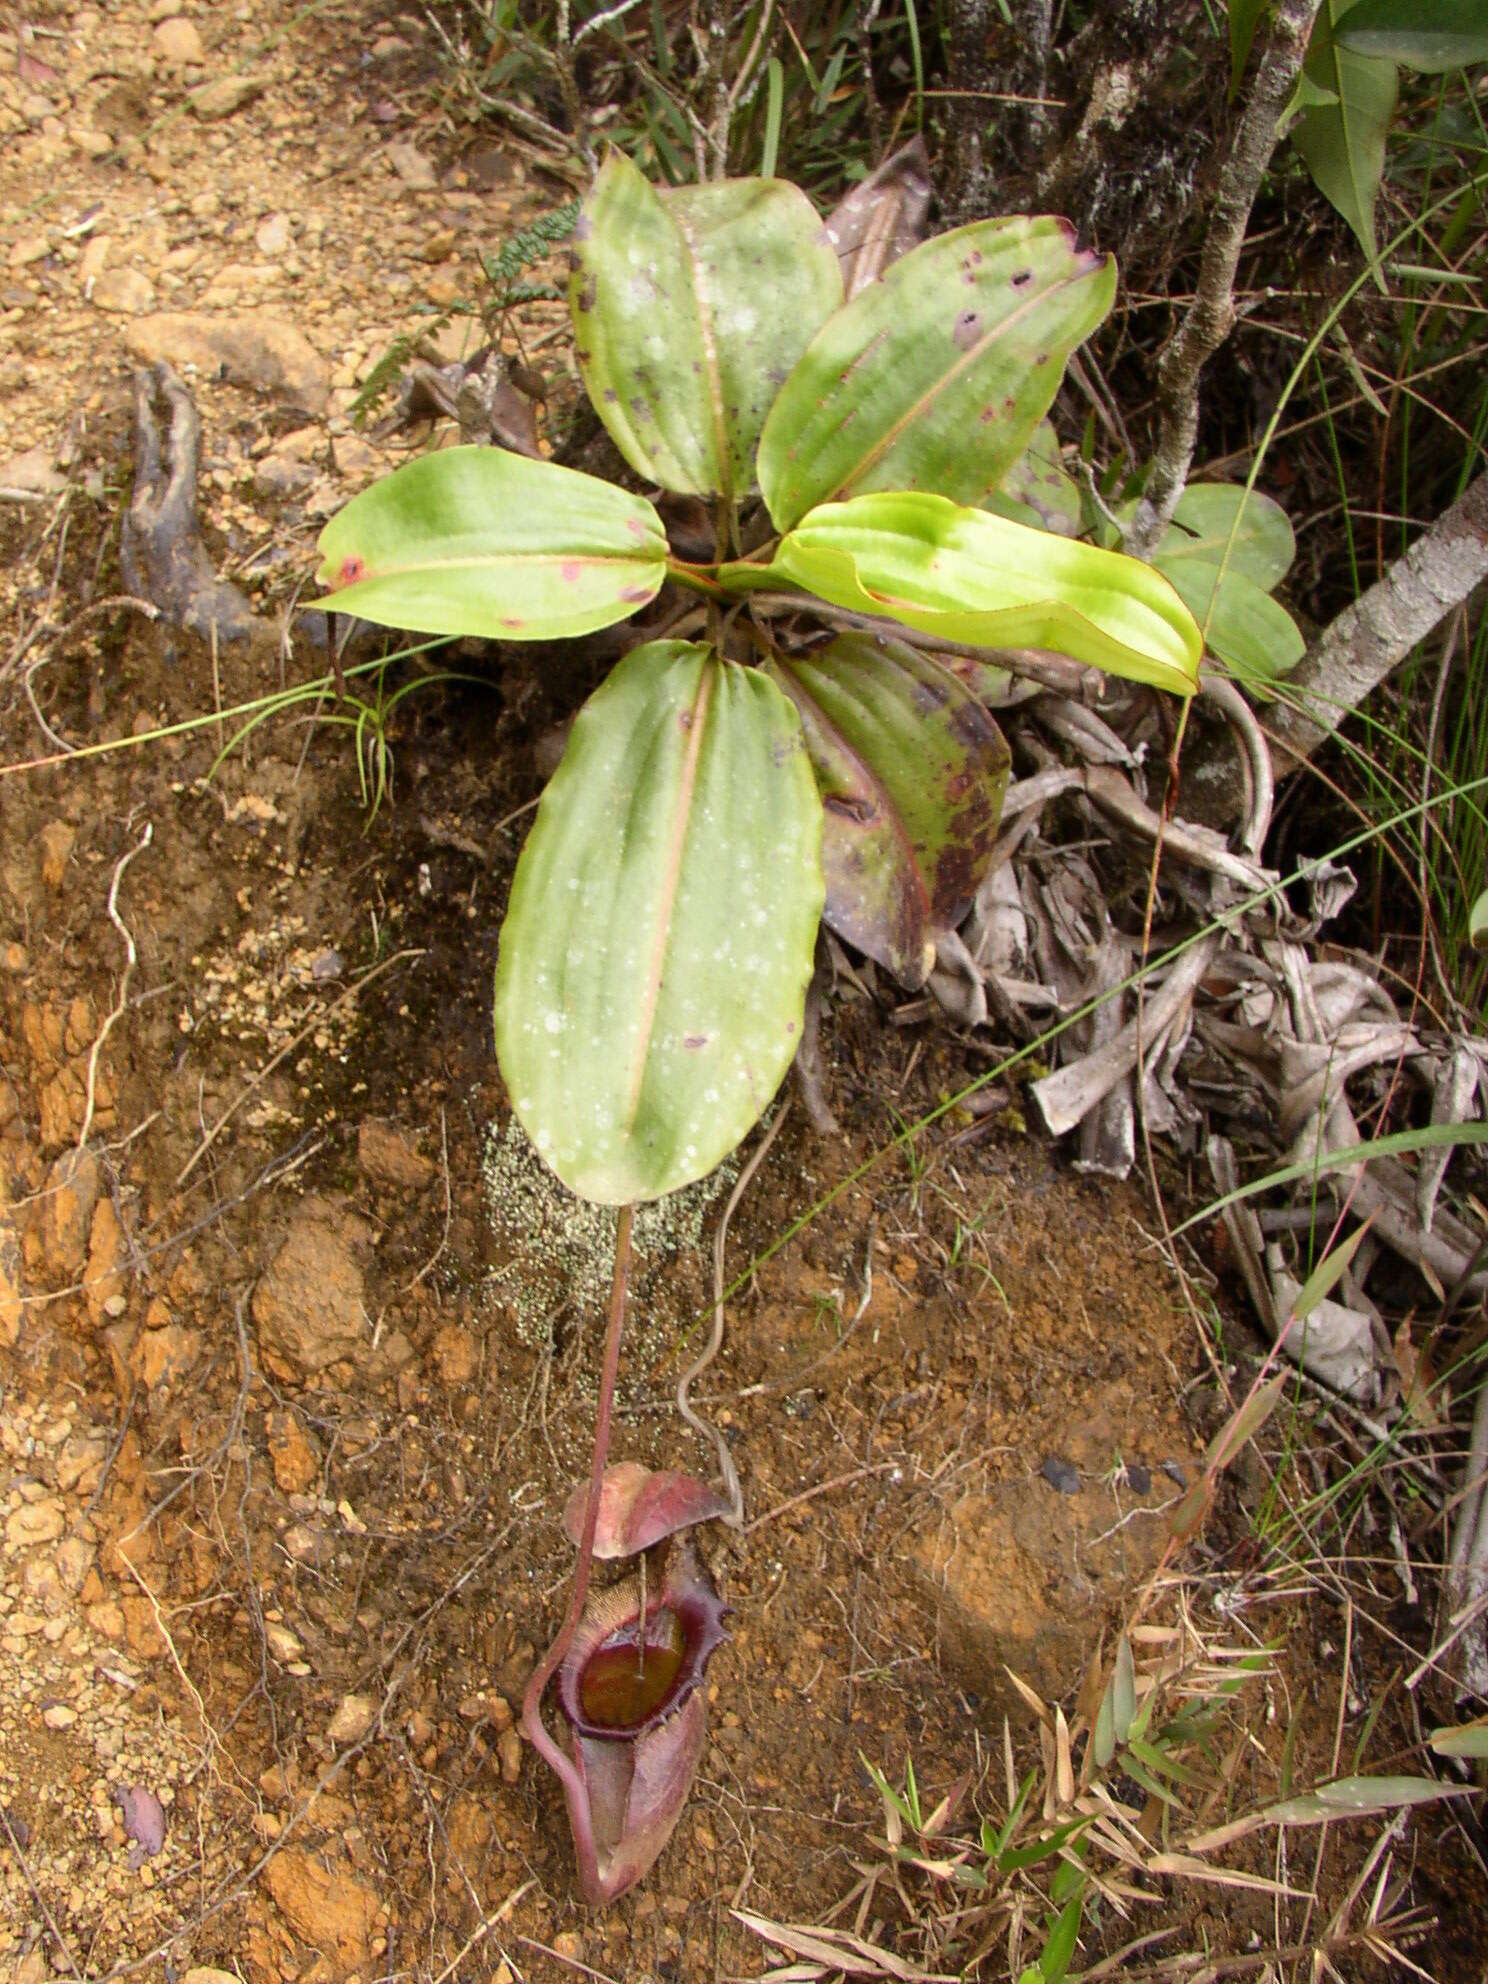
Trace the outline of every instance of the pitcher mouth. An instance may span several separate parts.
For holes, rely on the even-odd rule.
[[[583,1736],[631,1742],[669,1717],[699,1686],[709,1659],[726,1637],[723,1620],[726,1610],[689,1538],[666,1549],[664,1567],[649,1564],[642,1617],[642,1578],[632,1576],[592,1597],[556,1679],[559,1702],[571,1727]]]

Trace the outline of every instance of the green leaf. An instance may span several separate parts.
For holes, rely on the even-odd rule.
[[[1336,39],[1353,54],[1400,63],[1423,73],[1441,73],[1488,60],[1488,4],[1483,0],[1356,0]]]
[[[1113,1729],[1118,1742],[1125,1743],[1130,1735],[1136,1711],[1135,1677],[1134,1662],[1129,1639],[1123,1630],[1118,1636],[1111,1692]]]
[[[1177,555],[1164,551],[1154,556],[1152,565],[1170,581],[1204,633],[1209,650],[1252,686],[1260,686],[1294,669],[1305,651],[1305,643],[1294,621],[1281,604],[1237,570],[1221,571],[1219,565],[1180,551]]]
[[[878,615],[955,643],[980,647],[1046,647],[1115,673],[1186,695],[1195,689],[1201,644],[1192,616],[1164,577],[1140,561],[956,505],[941,496],[914,492],[862,496],[845,503],[820,506],[782,540],[775,567],[797,583],[837,606]]]
[[[1358,53],[1342,44],[1334,30],[1349,11],[1353,0],[1322,0],[1307,52],[1303,73],[1315,86],[1334,93],[1337,103],[1314,103],[1302,111],[1291,133],[1318,187],[1348,223],[1370,260],[1377,256],[1374,205],[1384,165],[1386,138],[1396,103],[1397,81],[1395,63]]]
[[[1232,96],[1237,92],[1248,63],[1258,25],[1267,5],[1267,0],[1229,0],[1228,13],[1231,60],[1231,77],[1230,92]]]
[[[1435,1754],[1444,1756],[1488,1760],[1488,1718],[1480,1718],[1467,1724],[1434,1729],[1429,1738],[1430,1747]]]
[[[1161,553],[1206,559],[1238,573],[1269,593],[1285,575],[1295,558],[1295,538],[1286,512],[1269,497],[1238,485],[1191,483],[1185,488],[1174,511],[1173,523],[1160,546]]]
[[[1252,1392],[1214,1437],[1207,1448],[1202,1474],[1168,1513],[1169,1534],[1181,1542],[1197,1531],[1211,1506],[1218,1474],[1230,1465],[1242,1447],[1258,1432],[1269,1418],[1290,1381],[1290,1374],[1282,1371]]]
[[[1314,1269],[1300,1289],[1291,1307],[1290,1316],[1281,1319],[1283,1324],[1304,1322],[1331,1292],[1348,1268],[1373,1222],[1368,1218],[1337,1247],[1330,1251]]]
[[[1046,1984],[1061,1984],[1076,1948],[1083,1906],[1083,1885],[1081,1891],[1064,1907],[1053,1921],[1046,1944],[1038,1960],[1040,1970]]]
[[[614,151],[604,162],[574,230],[570,300],[579,366],[589,397],[622,454],[638,473],[674,492],[735,498],[751,488],[756,445],[769,405],[815,333],[840,305],[843,293],[840,269],[820,218],[800,189],[776,179],[739,179],[658,192],[623,154]]]
[[[769,671],[797,707],[823,802],[822,861],[826,885],[825,919],[832,929],[889,970],[910,990],[923,984],[933,966],[937,939],[961,920],[982,879],[997,833],[1011,758],[998,726],[969,690],[936,661],[902,644],[844,635],[819,652],[772,658]]]
[[[758,463],[760,486],[777,529],[786,530],[821,502],[879,490],[923,490],[975,505],[996,488],[1022,452],[1057,391],[1068,354],[1105,318],[1115,294],[1115,261],[1075,247],[1069,224],[1056,219],[1019,217],[974,223],[926,242],[897,261],[824,324],[787,380],[764,425]]]
[[[1069,537],[1081,536],[1083,529],[1082,494],[1079,486],[1064,468],[1058,437],[1051,423],[1041,420],[1027,446],[1003,478],[1000,487],[990,493],[982,505],[994,514]]]
[[[495,986],[496,1053],[516,1114],[541,1155],[571,1190],[612,1205],[655,1198],[708,1174],[767,1108],[797,1049],[823,894],[820,863],[821,810],[795,711],[773,683],[696,645],[661,640],[624,658],[581,711],[519,861],[501,939]]]
[[[1464,1787],[1453,1787],[1425,1777],[1383,1776],[1351,1776],[1320,1787],[1313,1791],[1269,1807],[1253,1816],[1260,1824],[1295,1824],[1318,1823],[1343,1817],[1377,1815],[1459,1794]]]
[[[661,520],[649,501],[588,475],[491,447],[465,447],[423,455],[360,493],[327,524],[319,539],[319,582],[336,590],[321,605],[382,625],[434,634],[520,640],[574,637],[624,619],[655,597],[665,576],[667,544]]]

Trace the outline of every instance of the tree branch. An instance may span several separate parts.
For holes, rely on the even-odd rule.
[[[1276,144],[1278,124],[1300,73],[1319,0],[1280,0],[1261,60],[1220,179],[1205,239],[1195,293],[1179,329],[1162,358],[1158,375],[1159,433],[1148,484],[1127,532],[1124,549],[1133,556],[1150,558],[1171,518],[1191,467],[1198,430],[1198,382],[1204,366],[1229,335],[1235,321],[1233,284],[1253,204]]]
[[[1394,562],[1384,576],[1324,629],[1297,667],[1276,689],[1285,698],[1267,722],[1268,731],[1290,763],[1277,769],[1294,769],[1438,624],[1488,578],[1488,473],[1483,474]]]

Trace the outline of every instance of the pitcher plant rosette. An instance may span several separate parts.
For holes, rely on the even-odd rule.
[[[723,1637],[723,1606],[695,1546],[697,1524],[738,1513],[731,1499],[684,1475],[605,1465],[628,1277],[629,1208],[706,1176],[767,1110],[796,1056],[821,921],[914,989],[985,878],[995,844],[1010,757],[984,698],[1005,649],[1044,649],[1186,698],[1196,687],[1201,645],[1185,533],[1165,571],[1043,525],[1060,473],[1046,418],[1070,354],[1110,311],[1117,271],[1054,217],[983,220],[917,245],[879,273],[844,255],[804,193],[779,179],[741,179],[660,191],[618,153],[603,163],[573,233],[570,300],[578,368],[595,410],[636,479],[712,520],[712,557],[684,557],[646,494],[493,446],[426,453],[355,498],[324,529],[320,574],[335,612],[422,634],[532,642],[573,638],[642,615],[636,639],[579,713],[517,865],[495,968],[495,1046],[513,1111],[540,1154],[573,1193],[621,1209],[590,1484],[569,1511],[578,1562],[566,1624],[528,1686],[523,1727],[563,1785],[585,1899],[609,1903],[647,1872],[675,1824],[706,1740],[702,1671]],[[554,1680],[567,1748],[542,1724],[542,1696]],[[595,1557],[629,1565],[620,1581],[591,1592]]]

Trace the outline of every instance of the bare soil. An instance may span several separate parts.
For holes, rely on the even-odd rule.
[[[1148,1575],[1217,1411],[1211,1372],[1139,1191],[1080,1179],[1025,1129],[1015,1091],[993,1119],[950,1115],[920,1155],[859,1167],[984,1063],[942,1028],[899,1027],[844,980],[825,1036],[835,1140],[789,1121],[731,1229],[731,1273],[837,1192],[732,1301],[725,1350],[701,1389],[734,1446],[750,1527],[707,1544],[734,1617],[710,1676],[710,1742],[690,1808],[652,1878],[603,1919],[575,1905],[560,1800],[511,1727],[527,1672],[559,1617],[572,1558],[557,1513],[587,1461],[605,1224],[562,1198],[512,1131],[490,1044],[489,993],[501,912],[545,738],[571,713],[597,666],[581,651],[544,662],[465,657],[472,683],[421,687],[396,718],[394,799],[369,823],[346,730],[279,717],[212,769],[233,720],[73,764],[51,763],[0,783],[0,1807],[0,1971],[17,1979],[218,1964],[249,1979],[594,1975],[671,1983],[759,1973],[767,1956],[729,1911],[818,1922],[851,1887],[883,1821],[863,1757],[897,1777],[908,1755],[931,1801],[967,1769],[995,1802],[1005,1713],[1037,1756],[1004,1663],[1068,1704],[1100,1639]],[[324,516],[423,437],[369,442],[347,420],[357,381],[416,308],[479,295],[478,250],[569,191],[508,139],[438,109],[447,78],[424,20],[367,5],[168,9],[40,7],[39,69],[0,78],[0,363],[11,457],[29,456],[34,498],[1,507],[7,609],[0,758],[12,763],[123,738],[238,705],[319,670],[318,656],[274,637]],[[282,377],[197,365],[208,547],[263,614],[261,637],[217,652],[119,605],[118,523],[131,472],[131,367],[166,311],[221,319],[245,351],[279,350]],[[718,1193],[701,1190],[642,1233],[616,1454],[704,1469],[671,1406],[680,1350],[709,1300]],[[1269,1790],[1289,1724],[1299,1782],[1333,1759],[1339,1682],[1327,1622],[1293,1609],[1283,1688],[1257,1707],[1255,1789]],[[1170,1946],[1242,1954],[1285,1937],[1268,1898],[1173,1892]],[[130,1841],[120,1789],[158,1796],[167,1824],[158,1854]],[[190,90],[244,75],[262,86],[221,116],[184,109]],[[1449,1833],[1414,1898],[1451,1909],[1458,1841]],[[1472,1918],[1439,1930],[1435,1975],[1470,1975]],[[1247,1528],[1233,1511],[1202,1558],[1217,1593]],[[1088,1962],[1147,1927],[1107,1919],[1087,1929]],[[1324,1878],[1340,1898],[1365,1848],[1339,1845]],[[905,1913],[888,1886],[874,1902],[891,1935]]]

